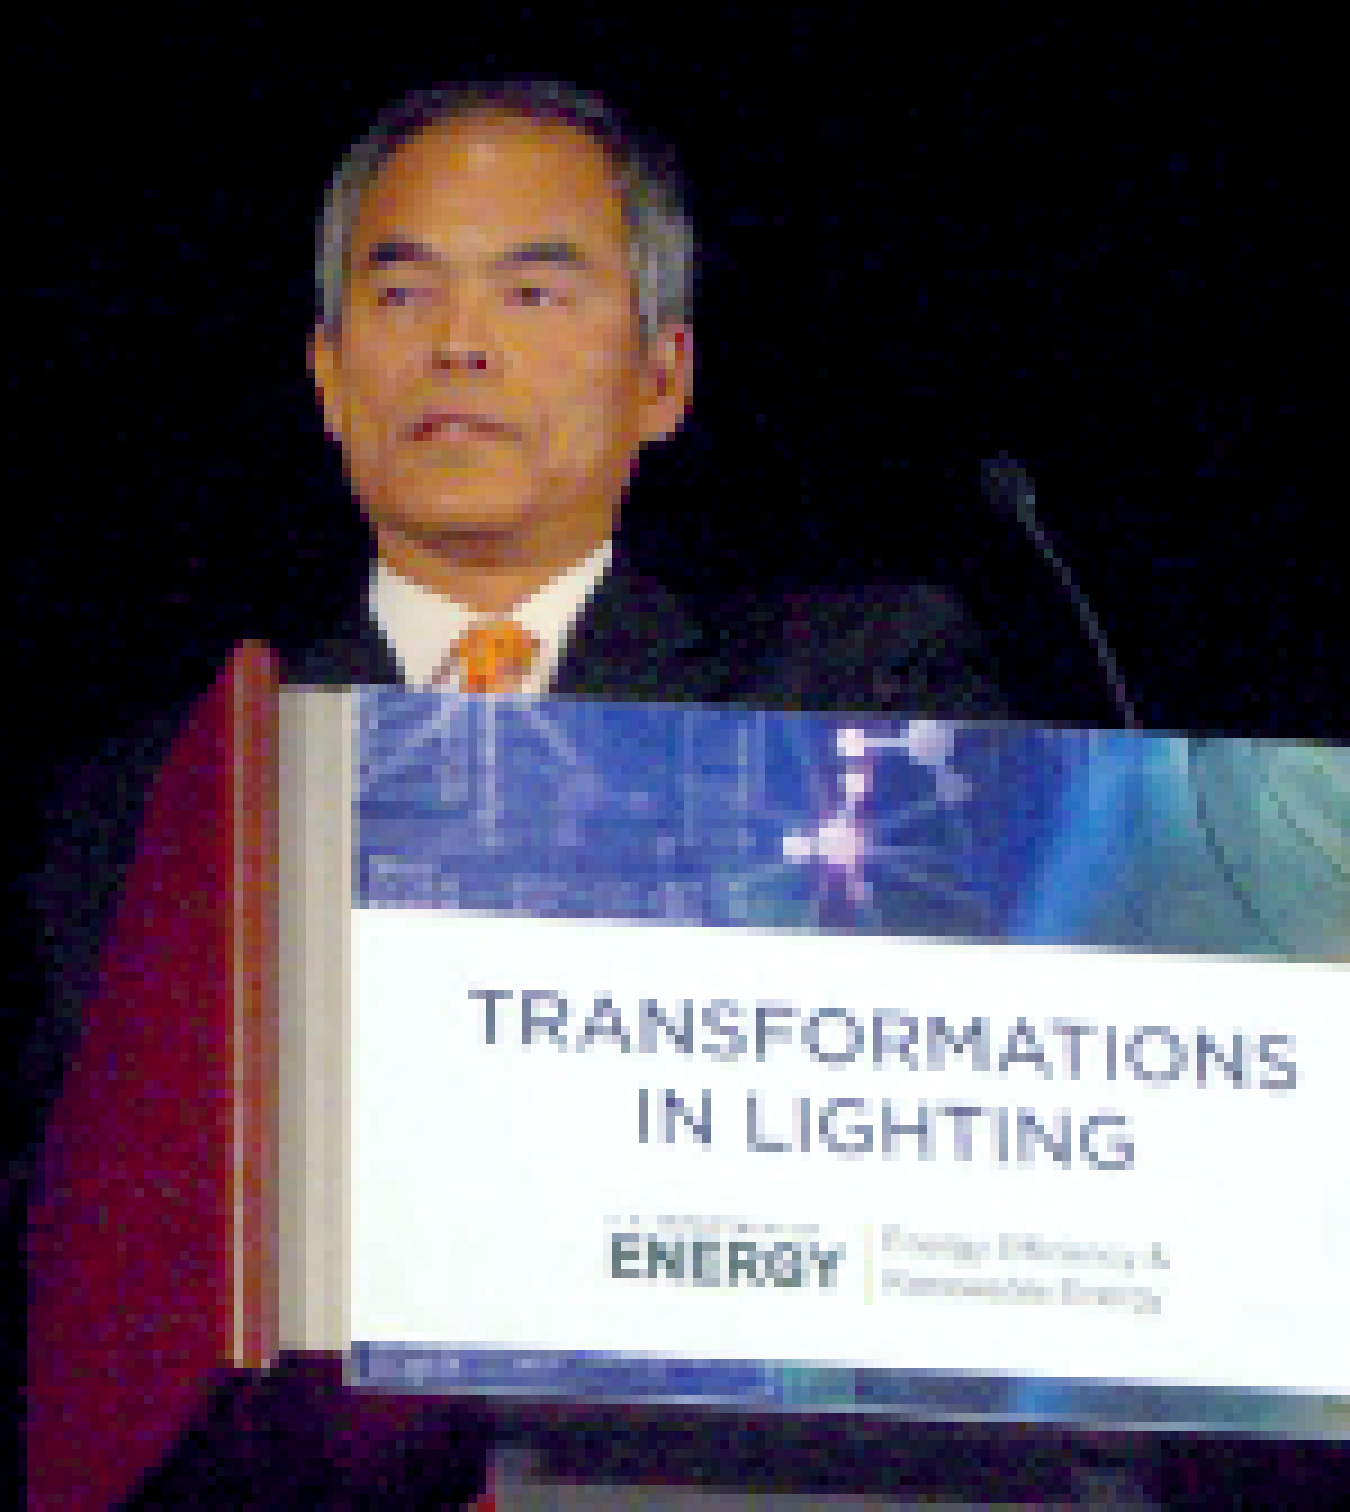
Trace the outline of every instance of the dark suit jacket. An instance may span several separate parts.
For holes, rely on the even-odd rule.
[[[574,699],[752,705],[771,708],[878,711],[977,718],[1004,715],[976,630],[951,596],[929,588],[852,590],[782,603],[748,593],[702,624],[680,601],[638,573],[621,550],[574,631],[551,696]],[[327,1507],[382,1502],[447,1506],[469,1500],[481,1488],[493,1429],[475,1410],[435,1402],[374,1402],[343,1391],[336,1360],[292,1360],[260,1379],[231,1371],[171,1458],[129,1505]],[[46,947],[49,998],[24,1069],[44,1115],[79,1032],[80,1003],[94,982],[100,945],[130,862],[150,783],[189,708],[181,703],[107,743],[60,794],[49,818],[50,851],[33,893]],[[399,682],[398,662],[361,602],[338,625],[285,660],[289,681],[331,685]]]
[[[748,591],[721,605],[702,624],[679,599],[636,571],[624,553],[617,549],[612,567],[579,620],[550,692],[551,697],[602,702],[733,703],[766,708],[828,712],[848,710],[972,718],[1009,717],[990,653],[977,627],[953,595],[931,587],[878,585],[776,597]],[[337,626],[288,661],[286,676],[296,683],[335,685],[401,682],[398,663],[363,602],[356,604]]]

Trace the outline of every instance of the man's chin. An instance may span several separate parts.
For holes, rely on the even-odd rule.
[[[366,517],[373,528],[381,556],[393,567],[409,570],[432,562],[457,563],[460,568],[503,568],[523,555],[528,557],[531,532],[529,511],[519,507],[481,505],[468,507],[409,510],[377,518],[368,512]]]
[[[458,541],[502,539],[518,534],[531,524],[533,513],[528,500],[498,496],[472,489],[444,490],[425,498],[399,502],[400,506],[384,515],[388,525],[414,538],[430,542],[442,540],[448,545]]]

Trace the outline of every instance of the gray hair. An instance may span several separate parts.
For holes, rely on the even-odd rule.
[[[351,238],[364,196],[385,162],[403,143],[439,121],[466,115],[489,112],[564,121],[587,133],[605,149],[617,173],[627,229],[641,344],[645,352],[664,325],[690,323],[696,250],[692,225],[685,209],[677,171],[668,152],[658,160],[640,148],[613,110],[598,97],[555,82],[530,80],[488,84],[451,84],[414,92],[380,114],[367,134],[353,147],[330,182],[318,238],[316,269],[317,319],[329,340],[340,337],[344,294],[350,267]]]

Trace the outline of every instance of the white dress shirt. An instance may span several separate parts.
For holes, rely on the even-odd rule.
[[[517,606],[508,616],[481,614],[416,584],[377,561],[372,577],[369,604],[378,626],[396,658],[406,682],[418,686],[427,684],[465,631],[478,620],[511,617],[537,638],[540,649],[532,670],[516,696],[531,699],[545,697],[558,670],[575,624],[612,562],[612,540],[606,543]],[[458,679],[453,672],[444,683],[454,689]]]

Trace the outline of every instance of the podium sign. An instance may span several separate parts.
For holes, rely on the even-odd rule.
[[[534,705],[369,688],[349,703],[351,836],[347,1331],[353,1380],[392,1389],[952,1417],[1043,1417],[1140,1427],[1222,1426],[1339,1434],[1350,1385],[1350,1321],[1338,1280],[1350,1243],[1350,1188],[1334,1174],[1344,1066],[1350,1065],[1350,753],[1252,742],[644,706]]]

